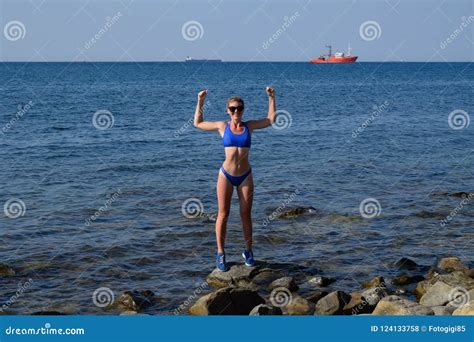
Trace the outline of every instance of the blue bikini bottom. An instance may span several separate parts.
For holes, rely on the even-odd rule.
[[[228,179],[233,186],[237,186],[238,187],[247,177],[251,172],[251,168],[249,168],[249,170],[247,172],[240,176],[233,176],[228,173],[222,166],[221,169],[226,178]]]

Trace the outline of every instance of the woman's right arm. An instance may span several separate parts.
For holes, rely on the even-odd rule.
[[[194,117],[194,126],[200,129],[207,131],[215,131],[219,129],[222,124],[222,121],[204,121],[203,116],[203,107],[206,95],[207,95],[207,90],[204,90],[198,93],[198,99]]]

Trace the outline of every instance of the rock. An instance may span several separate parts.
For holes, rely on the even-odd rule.
[[[430,308],[408,300],[395,295],[390,295],[380,300],[376,307],[372,313],[372,315],[434,315],[434,312]]]
[[[120,316],[149,316],[148,314],[138,313],[137,311],[127,310],[120,313]]]
[[[453,311],[455,312],[452,313],[453,317],[455,315],[470,315],[470,316],[474,315],[474,300],[471,300],[471,301],[460,307]]]
[[[274,281],[285,276],[282,272],[273,270],[268,268],[264,268],[259,271],[252,279],[252,283],[256,285],[258,287],[267,287]]]
[[[425,280],[418,283],[414,291],[415,297],[416,295],[417,300],[420,300],[422,296],[426,293],[427,289],[431,286],[428,280]]]
[[[325,291],[321,291],[317,290],[319,291],[314,291],[309,294],[306,298],[308,301],[313,303],[316,304],[319,300],[320,299],[328,294],[329,293]]]
[[[282,212],[276,213],[276,217],[281,218],[286,218],[284,219],[297,217],[303,215],[312,214],[316,213],[316,209],[312,207],[291,207],[286,209],[286,210]]]
[[[448,194],[448,196],[460,198],[470,197],[474,196],[474,193],[470,192],[464,192],[460,191],[462,192],[457,192]]]
[[[117,299],[116,303],[120,309],[123,309],[131,311],[136,311],[147,308],[153,305],[155,296],[153,292],[149,290],[134,290],[132,291],[126,291]]]
[[[31,313],[31,315],[37,315],[54,316],[61,315],[65,315],[67,314],[57,311],[51,311],[47,310],[45,311],[39,311]]]
[[[453,287],[441,281],[437,281],[434,285],[430,286],[420,300],[420,304],[427,306],[442,306],[446,304],[453,299],[455,299],[451,297],[454,289]]]
[[[405,295],[407,293],[407,289],[403,288],[397,288],[394,292],[394,294],[399,295]]]
[[[474,278],[474,269],[469,269],[471,270],[466,271],[466,276],[467,274],[470,278]]]
[[[432,278],[429,282],[430,286],[434,285],[437,281],[442,281],[453,288],[458,287],[466,289],[468,291],[474,288],[474,279],[465,274],[465,272],[461,271],[454,271],[447,274],[441,274],[437,276]]]
[[[282,288],[280,287],[286,288],[292,292],[298,290],[298,286],[297,285],[292,277],[284,277],[277,279],[271,283],[268,287],[270,291],[276,288]]]
[[[285,310],[288,315],[311,315],[314,311],[314,303],[311,302],[307,300],[300,296],[293,296],[291,300],[287,306],[286,304]]]
[[[315,315],[333,315],[342,314],[344,306],[349,303],[352,297],[348,294],[342,291],[334,291],[322,298],[318,301],[315,307]]]
[[[324,277],[325,276],[316,276],[312,277],[307,281],[310,285],[322,287],[325,287],[336,281],[336,279]]]
[[[230,286],[241,286],[245,287],[250,285],[254,276],[258,273],[258,267],[248,267],[244,265],[232,265],[229,270],[225,272],[215,269],[208,275],[207,279],[207,283],[212,286],[218,288]]]
[[[2,263],[0,263],[0,276],[13,276],[17,273],[14,270],[14,269],[7,265]]]
[[[404,269],[411,270],[416,269],[418,265],[412,260],[405,257],[403,257],[393,264],[395,265],[394,266],[399,269]]]
[[[380,286],[380,285],[385,283],[384,278],[381,276],[377,276],[375,277],[362,283],[362,287],[365,288],[370,288]]]
[[[450,316],[454,310],[454,308],[449,308],[445,306],[432,306],[431,309],[433,310],[434,314],[434,315],[441,316]]]
[[[351,298],[349,302],[343,308],[343,314],[351,315],[355,315],[367,313],[371,313],[373,311],[374,307],[375,306],[370,305],[367,301],[362,295],[362,294],[357,292],[353,292],[352,294],[351,292]]]
[[[410,276],[405,273],[401,273],[394,278],[392,280],[392,284],[400,286],[401,285],[406,285],[417,282],[425,280],[425,278],[424,277],[420,275]]]
[[[384,283],[383,282],[381,286],[371,288],[366,290],[362,292],[362,295],[366,301],[369,305],[375,307],[381,299],[389,295]]]
[[[253,308],[249,314],[250,316],[277,315],[282,315],[282,311],[281,308],[266,304],[261,304]]]
[[[469,267],[462,263],[460,259],[457,257],[451,256],[453,257],[447,257],[440,259],[437,265],[437,267],[441,270],[449,272],[456,271],[463,271],[465,272],[469,270]]]
[[[248,315],[257,305],[265,303],[264,299],[258,295],[256,291],[244,288],[226,287],[206,295],[198,299],[194,305],[189,309],[189,313],[193,315]]]
[[[463,288],[459,287],[457,288],[453,288],[452,292],[450,294],[450,301],[445,305],[448,307],[453,308],[453,311],[454,310],[463,305],[474,299],[474,289],[472,289],[468,291]]]

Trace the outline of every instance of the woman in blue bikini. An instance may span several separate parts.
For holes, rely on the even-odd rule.
[[[234,186],[237,187],[240,207],[240,213],[246,246],[242,255],[247,266],[253,267],[255,263],[252,250],[252,226],[251,213],[254,187],[250,164],[248,158],[249,151],[251,144],[251,134],[254,130],[269,127],[275,120],[276,111],[275,92],[273,88],[267,86],[266,91],[269,101],[269,106],[267,118],[256,120],[242,121],[244,109],[244,102],[240,97],[234,96],[227,100],[227,112],[230,117],[230,121],[203,121],[203,105],[208,90],[199,91],[193,126],[206,131],[217,131],[221,135],[225,151],[225,159],[219,172],[217,182],[218,215],[216,222],[216,238],[217,242],[216,265],[219,270],[224,271],[228,269],[226,263],[224,246],[225,242],[227,223]]]

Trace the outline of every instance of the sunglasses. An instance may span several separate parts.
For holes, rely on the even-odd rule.
[[[233,113],[237,110],[238,112],[242,112],[244,110],[244,106],[240,105],[236,107],[234,106],[229,106],[228,109]]]

